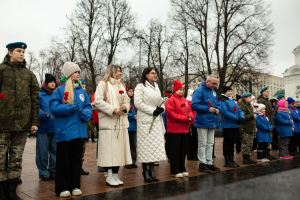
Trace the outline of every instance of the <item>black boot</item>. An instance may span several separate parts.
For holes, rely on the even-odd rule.
[[[267,150],[267,159],[272,160],[276,160],[276,157],[274,157],[270,154],[270,150]]]
[[[0,199],[3,200],[8,200],[7,187],[7,181],[1,181],[0,184]]]
[[[84,171],[86,170],[81,169],[81,175],[89,175],[89,172]]]
[[[8,180],[8,184],[7,186],[8,192],[8,196],[10,200],[23,200],[17,196],[16,193],[17,183],[18,179],[19,178],[15,179]]]
[[[151,181],[147,167],[147,163],[142,163],[142,166],[143,170],[142,174],[144,178],[145,183],[146,182],[151,183],[153,182]]]
[[[237,166],[233,163],[232,163],[228,155],[224,155],[225,159],[225,162],[224,167],[236,168],[235,167]]]
[[[229,158],[231,162],[231,163],[235,164],[236,167],[240,167],[240,165],[234,161],[234,153],[232,153],[232,155],[231,153]]]
[[[257,161],[253,161],[250,157],[249,155],[249,161],[253,164],[257,164]]]
[[[252,164],[252,162],[250,160],[250,156],[248,155],[243,155],[243,160],[244,158],[243,163],[246,164]]]
[[[152,180],[153,181],[157,182],[160,180],[156,178],[154,172],[154,163],[149,163],[149,174]]]

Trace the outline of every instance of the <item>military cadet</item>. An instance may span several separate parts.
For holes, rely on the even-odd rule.
[[[22,158],[26,141],[27,135],[29,132],[34,133],[38,130],[39,122],[39,86],[36,77],[33,72],[26,68],[26,64],[24,56],[27,45],[21,42],[7,44],[8,52],[0,66],[0,93],[5,94],[5,98],[1,100],[0,107],[0,155],[0,200],[13,199],[21,199],[16,195],[17,181],[21,175],[22,167]],[[7,153],[8,151],[8,162],[5,166]]]
[[[245,93],[243,94],[242,95],[242,100],[240,106],[241,111],[243,111],[245,119],[245,123],[241,124],[240,127],[241,139],[242,147],[241,145],[241,150],[243,157],[243,163],[246,164],[256,164],[257,162],[250,159],[251,154],[252,150],[253,140],[256,130],[256,124],[255,122],[256,114],[254,114],[254,110],[251,104],[251,93]]]
[[[274,120],[273,116],[272,107],[271,103],[268,97],[270,92],[269,93],[268,87],[264,87],[260,92],[262,94],[258,96],[257,103],[260,104],[264,104],[266,106],[265,111],[266,112],[272,126],[274,127]],[[268,144],[267,147],[268,148],[267,153],[267,159],[272,160],[276,159],[276,157],[275,157],[270,154],[271,148],[271,144]],[[273,134],[271,131],[271,138],[273,138]]]
[[[36,164],[39,171],[39,177],[41,181],[54,180],[55,178],[56,156],[56,143],[54,129],[54,121],[53,116],[50,110],[49,103],[52,98],[52,94],[58,86],[56,83],[56,79],[53,75],[49,74],[45,74],[45,81],[41,87],[39,94],[39,106],[40,110],[39,112],[40,124],[39,129],[37,133],[36,146]]]

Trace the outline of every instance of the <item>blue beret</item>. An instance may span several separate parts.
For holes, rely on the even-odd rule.
[[[293,98],[289,97],[287,98],[288,104],[292,104],[290,103],[295,102],[295,100]]]
[[[268,89],[268,87],[263,87],[265,88],[261,89],[260,93],[261,93]]]
[[[25,43],[21,42],[16,42],[14,43],[10,43],[7,45],[6,46],[7,49],[19,48],[26,49],[27,47],[27,45]]]
[[[81,85],[86,85],[86,82],[83,80],[81,80]]]
[[[280,99],[284,97],[286,95],[282,94],[279,94],[277,97],[277,99]]]
[[[244,98],[251,96],[253,94],[251,93],[245,93],[241,95],[242,98],[246,97]]]

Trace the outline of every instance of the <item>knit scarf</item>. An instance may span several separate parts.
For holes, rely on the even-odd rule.
[[[287,112],[288,112],[288,108],[280,108],[279,106],[278,111]]]

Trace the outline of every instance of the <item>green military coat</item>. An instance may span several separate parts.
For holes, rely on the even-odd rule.
[[[256,124],[256,122],[254,116],[254,110],[251,104],[247,104],[243,99],[240,104],[240,108],[241,110],[244,114],[245,119],[245,123],[241,124],[240,126],[240,130],[241,134],[255,134]]]

